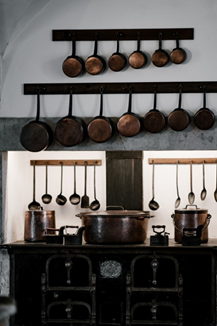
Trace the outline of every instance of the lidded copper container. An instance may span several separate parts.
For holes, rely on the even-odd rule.
[[[37,210],[33,211],[26,211],[25,214],[24,238],[24,240],[30,242],[45,241],[45,237],[44,233],[47,228],[55,228],[55,211]]]
[[[182,209],[177,209],[175,210],[175,214],[172,214],[173,221],[174,225],[174,237],[176,242],[181,243],[182,243],[183,228],[184,229],[195,229],[199,226],[203,226],[202,228],[201,239],[201,243],[206,243],[208,240],[208,226],[210,222],[211,215],[209,214],[207,209],[201,209],[196,207],[198,206],[194,205],[186,205],[186,207]],[[188,231],[189,236],[194,234],[194,232],[192,231]]]

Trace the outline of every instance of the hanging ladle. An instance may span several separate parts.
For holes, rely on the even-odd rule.
[[[63,175],[63,164],[64,163],[60,162],[61,166],[61,185],[60,194],[57,196],[56,201],[57,204],[62,206],[65,205],[66,201],[67,201],[66,197],[62,195],[62,191]]]
[[[175,202],[175,208],[178,208],[180,204],[181,200],[181,199],[179,195],[178,182],[178,165],[179,161],[177,161],[176,168],[176,182],[177,194],[177,198]]]
[[[80,203],[80,197],[76,192],[76,166],[77,162],[74,162],[74,192],[69,198],[69,202],[70,200],[71,204],[76,205]]]
[[[203,161],[203,190],[201,191],[201,195],[200,196],[202,201],[205,200],[207,193],[207,191],[205,187],[205,164],[204,163],[206,162]]]
[[[39,204],[36,200],[35,202],[35,162],[34,160],[33,171],[33,201],[28,205],[28,209],[31,210],[41,210],[41,207],[40,202]]]
[[[193,205],[195,199],[195,195],[192,189],[192,162],[191,160],[190,167],[190,193],[188,195],[188,200],[191,206],[192,205]]]
[[[45,193],[42,197],[42,200],[44,204],[49,204],[52,200],[52,196],[49,194],[47,192],[48,176],[48,170],[47,172],[48,168],[48,164],[46,161],[46,176],[45,180],[46,178],[45,185]]]
[[[157,210],[159,208],[159,204],[154,200],[154,160],[152,161],[153,163],[152,178],[152,197],[153,197],[151,201],[149,203],[149,208],[152,210]]]
[[[214,192],[214,196],[216,203],[217,201],[217,159],[216,162],[216,190]]]
[[[81,199],[81,208],[89,208],[89,198],[86,193],[87,179],[87,162],[85,162],[85,175],[84,190],[84,194]]]
[[[95,168],[96,170],[96,165],[94,165],[94,199],[92,203],[90,205],[90,209],[94,211],[98,210],[100,207],[100,203],[96,198],[96,174],[95,170],[96,172]]]

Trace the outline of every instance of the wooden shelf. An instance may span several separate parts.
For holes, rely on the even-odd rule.
[[[137,40],[138,34],[140,32],[140,40],[158,40],[161,32],[163,40],[176,40],[176,33],[180,34],[179,35],[179,40],[183,39],[192,40],[194,37],[194,28],[172,28],[168,29],[162,28],[156,29],[110,29],[98,30],[94,29],[90,30],[91,29],[85,30],[74,30],[70,29],[64,30],[52,30],[52,41],[71,41],[74,33],[76,36],[76,41],[94,41],[96,33],[99,41],[108,41],[117,40],[117,34],[119,34],[120,40],[128,41]]]
[[[41,165],[39,166],[47,165],[51,165],[56,166],[60,165],[73,166],[76,162],[76,166],[85,166],[86,163],[88,167],[89,166],[93,166],[95,165],[99,166],[102,165],[102,162],[103,161],[95,159],[97,160],[30,160],[30,165]]]
[[[100,88],[103,87],[104,89],[104,94],[119,94],[129,93],[129,88],[131,85],[133,93],[154,93],[155,85],[157,88],[157,93],[179,93],[179,88],[181,84],[182,88],[182,93],[203,93],[203,86],[206,86],[206,93],[217,93],[217,81],[197,81],[185,82],[179,81],[181,82],[147,82],[139,83],[141,82],[115,83],[50,83],[44,83],[24,84],[24,95],[37,95],[39,87],[41,95],[51,95],[66,94],[70,94],[70,88],[73,88],[73,94],[100,94]]]
[[[177,162],[180,164],[191,164],[189,163],[196,164],[203,164],[203,162],[206,164],[216,164],[217,162],[217,158],[149,158],[148,161],[149,164],[153,164],[154,161],[154,164],[177,164]]]

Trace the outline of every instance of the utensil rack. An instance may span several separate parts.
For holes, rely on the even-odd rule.
[[[108,94],[129,93],[129,87],[133,87],[132,88],[133,93],[154,93],[155,85],[157,88],[157,93],[179,93],[179,88],[181,84],[182,88],[182,93],[202,93],[204,85],[206,88],[206,93],[217,93],[217,81],[213,81],[185,82],[179,81],[181,82],[147,82],[109,83],[42,83],[38,83],[24,84],[24,95],[37,95],[39,87],[40,89],[40,93],[44,95],[63,94],[70,94],[70,89],[73,88],[73,94],[99,94],[102,86],[104,89],[104,94]]]
[[[153,164],[154,161],[154,164],[177,164],[177,162],[180,164],[203,164],[203,162],[206,164],[216,164],[217,162],[217,158],[149,158],[148,161],[149,164]]]
[[[117,35],[119,35],[120,39],[125,41],[130,40],[137,40],[139,32],[140,36],[140,40],[159,40],[159,33],[162,33],[162,40],[175,40],[178,32],[179,39],[194,39],[194,28],[173,28],[169,29],[161,28],[156,29],[110,29],[98,30],[94,29],[90,30],[73,30],[69,29],[65,30],[52,30],[52,41],[71,41],[74,33],[76,36],[76,41],[95,41],[95,34],[97,34],[98,40],[103,41],[108,41],[117,40]]]
[[[34,164],[39,166],[48,165],[58,166],[59,165],[73,166],[76,162],[76,166],[86,166],[84,165],[90,166],[94,166],[94,165],[98,166],[102,165],[102,160],[94,159],[96,160],[30,160],[30,165],[34,165]]]

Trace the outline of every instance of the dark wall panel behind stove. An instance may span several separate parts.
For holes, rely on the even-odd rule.
[[[143,198],[142,175],[142,151],[107,151],[106,154],[106,174],[107,206],[112,205],[122,206],[128,210],[143,210]]]

